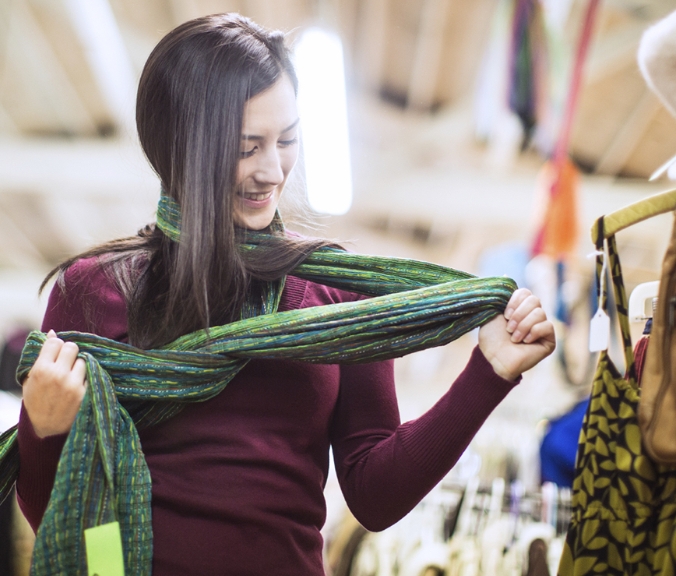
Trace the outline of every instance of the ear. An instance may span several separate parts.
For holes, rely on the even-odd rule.
[[[659,98],[672,115],[676,117],[676,11],[645,31],[641,39],[638,52],[638,63],[644,78],[651,89]]]

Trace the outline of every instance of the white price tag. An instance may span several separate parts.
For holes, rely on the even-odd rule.
[[[609,349],[608,348],[610,329],[610,319],[606,312],[600,308],[599,308],[591,320],[589,339],[589,348],[590,352],[597,352]]]

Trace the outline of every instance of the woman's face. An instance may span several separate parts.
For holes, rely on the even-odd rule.
[[[272,221],[288,176],[295,164],[298,156],[298,113],[293,85],[285,74],[270,88],[248,100],[245,106],[237,179],[237,195],[234,205],[234,218],[237,225],[248,229],[259,230],[268,226]]]

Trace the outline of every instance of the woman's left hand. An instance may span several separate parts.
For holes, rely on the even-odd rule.
[[[538,298],[527,289],[521,288],[514,292],[507,305],[504,314],[499,315],[479,329],[479,347],[497,374],[507,380],[514,381],[524,372],[531,368],[554,351],[555,345],[554,327],[547,318]]]

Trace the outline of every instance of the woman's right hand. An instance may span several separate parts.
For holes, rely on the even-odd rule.
[[[65,342],[57,337],[51,329],[37,359],[23,383],[23,402],[36,435],[41,438],[70,431],[85,394],[86,378],[85,360],[77,358],[79,348],[75,343]]]

